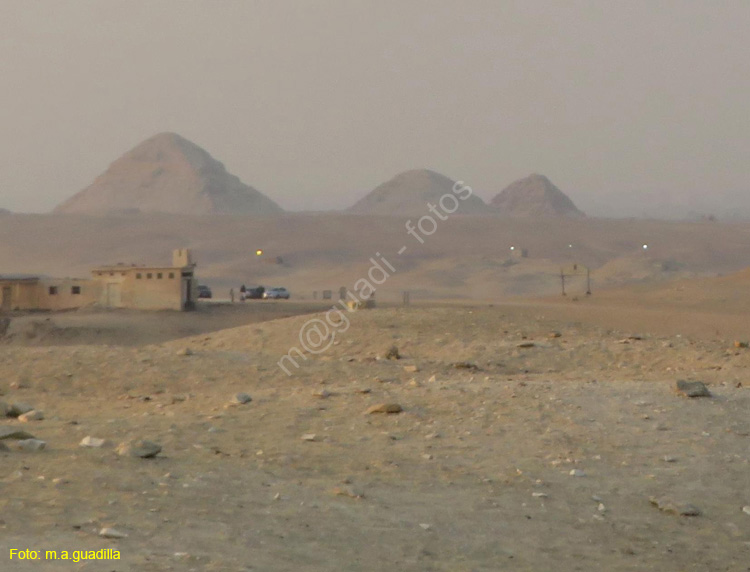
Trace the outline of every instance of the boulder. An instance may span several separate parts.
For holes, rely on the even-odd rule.
[[[33,410],[18,416],[18,421],[25,423],[33,421],[40,421],[44,419],[44,415],[42,411],[37,410]]]
[[[17,440],[32,439],[35,437],[27,432],[14,427],[6,426],[0,426],[0,440]]]
[[[678,380],[676,384],[676,391],[680,394],[690,398],[705,397],[711,397],[711,393],[703,382],[697,381]]]
[[[147,440],[132,440],[120,444],[117,449],[117,453],[121,456],[128,456],[138,458],[152,458],[158,455],[162,450],[161,445]]]
[[[377,414],[381,413],[386,414],[397,414],[403,411],[402,406],[396,403],[382,403],[380,404],[374,405],[367,409],[366,414]]]

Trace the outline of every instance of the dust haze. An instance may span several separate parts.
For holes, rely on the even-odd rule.
[[[93,572],[306,571],[747,571],[750,560],[750,204],[748,189],[750,3],[737,1],[533,2],[348,2],[0,1],[0,120],[4,128],[0,143],[0,570]]]
[[[470,183],[485,200],[522,176],[537,172],[547,175],[589,214],[681,218],[690,214],[749,215],[747,172],[750,80],[747,57],[750,6],[741,0],[712,3],[685,1],[585,2],[411,1],[397,4],[369,2],[222,2],[221,8],[206,2],[185,3],[175,0],[33,2],[2,0],[0,21],[2,121],[7,135],[0,144],[0,206],[19,212],[45,212],[92,181],[116,157],[156,132],[177,132],[208,150],[244,181],[290,210],[344,209],[399,171],[424,167]]]

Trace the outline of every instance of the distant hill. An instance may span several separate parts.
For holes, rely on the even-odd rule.
[[[175,133],[161,133],[143,142],[118,159],[89,186],[58,206],[54,212],[92,214],[155,212],[182,214],[230,214],[267,215],[284,212],[280,206],[227,171],[223,165],[200,147]]]
[[[3,208],[0,208],[0,216],[13,214],[11,213],[12,212],[8,210]]]
[[[427,202],[436,206],[443,195],[450,194],[456,196],[453,192],[454,181],[445,176],[430,170],[421,169],[403,172],[386,182],[380,185],[348,209],[348,212],[359,214],[390,215],[400,215],[415,216],[429,213]],[[456,214],[480,214],[489,212],[487,206],[481,198],[474,194],[464,200],[460,200],[460,206]]]
[[[544,218],[556,216],[577,217],[585,217],[584,213],[578,209],[570,198],[558,188],[544,175],[534,174],[511,184],[492,199],[489,204],[500,214],[508,216]]]

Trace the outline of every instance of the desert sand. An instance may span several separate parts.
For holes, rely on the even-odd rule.
[[[133,345],[124,337],[72,346],[13,342],[0,348],[0,401],[28,404],[43,412],[44,419],[25,423],[9,418],[1,426],[26,430],[48,445],[36,453],[13,451],[0,453],[0,554],[9,570],[217,571],[234,570],[624,570],[747,570],[750,555],[750,461],[750,351],[723,330],[730,310],[695,304],[670,308],[677,320],[665,323],[659,301],[627,304],[622,291],[611,298],[533,300],[504,305],[471,303],[379,308],[348,314],[327,350],[304,360],[286,376],[277,363],[298,342],[301,327],[323,313],[278,318],[222,330],[217,327],[234,308],[208,306],[200,334],[180,338],[179,328],[155,342]],[[8,567],[9,548],[55,550],[118,549],[121,561],[69,563],[42,561]],[[162,446],[157,457],[146,459],[118,455],[117,445],[130,439],[146,439]],[[705,381],[712,397],[691,398],[678,395],[674,385],[680,379]],[[308,312],[317,308],[258,302],[264,319],[276,312]],[[86,436],[107,440],[100,449],[79,446]],[[399,413],[366,413],[370,408],[391,404]],[[123,538],[100,538],[102,528],[114,528]],[[256,309],[235,308],[249,322]],[[690,326],[694,314],[703,316],[698,329]],[[747,309],[732,316],[747,323]],[[401,359],[386,359],[394,345]],[[253,401],[235,403],[242,392]]]

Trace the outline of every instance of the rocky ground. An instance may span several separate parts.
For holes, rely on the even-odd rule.
[[[328,350],[302,361],[289,377],[276,364],[299,340],[299,330],[310,317],[298,316],[146,346],[0,347],[0,401],[40,412],[27,422],[8,416],[0,427],[26,431],[47,445],[40,451],[15,439],[2,439],[8,449],[0,457],[0,570],[220,571],[378,570],[433,571],[559,570],[750,571],[750,350],[734,340],[608,330],[592,322],[557,318],[532,306],[483,306],[381,309],[351,313]],[[118,549],[123,559],[116,562],[8,562],[9,548],[47,550]],[[712,396],[688,398],[675,389],[679,379],[704,381]],[[120,444],[142,438],[162,448],[156,455],[155,449],[121,448]],[[385,358],[394,345],[401,359]]]

